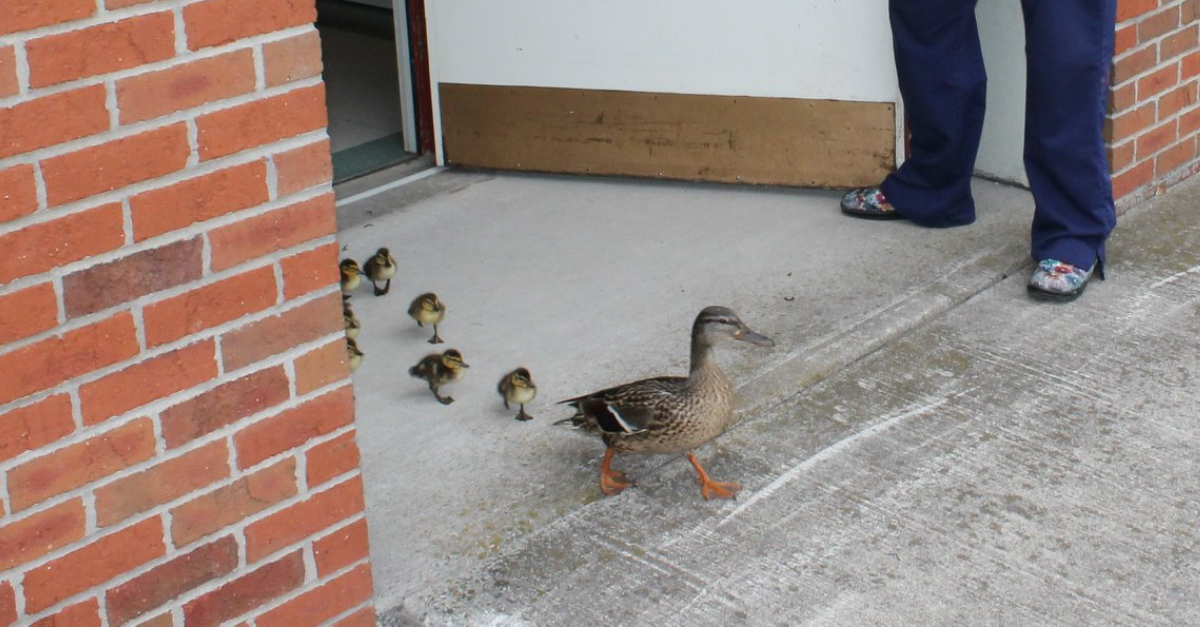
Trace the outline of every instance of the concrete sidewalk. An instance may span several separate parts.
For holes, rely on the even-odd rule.
[[[442,193],[403,189],[404,201],[386,194],[344,208],[342,241],[349,255],[362,260],[378,245],[392,246],[403,270],[388,296],[355,295],[368,360],[354,377],[378,600],[384,623],[577,625],[870,624],[1177,624],[1200,621],[1196,461],[1200,229],[1192,219],[1199,188],[1188,184],[1124,218],[1110,248],[1110,280],[1093,285],[1080,302],[1064,307],[1031,302],[1024,296],[1029,199],[1025,192],[978,182],[980,220],[970,227],[944,231],[844,219],[836,213],[837,193],[550,177],[446,173],[421,183]],[[735,502],[703,502],[683,458],[631,457],[618,462],[639,484],[616,498],[601,499],[595,483],[600,443],[547,425],[567,413],[552,401],[637,377],[685,371],[690,320],[704,304],[732,305],[751,326],[780,342],[772,353],[734,346],[719,355],[738,387],[744,421],[699,454],[715,477],[740,481],[745,490]],[[475,367],[451,392],[459,402],[443,408],[405,370],[431,347],[403,312],[412,296],[432,288],[452,309],[442,333]],[[530,367],[542,390],[532,424],[515,423],[493,390],[502,371],[520,364]]]

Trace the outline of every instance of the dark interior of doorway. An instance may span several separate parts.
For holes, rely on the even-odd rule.
[[[399,164],[417,156],[404,150],[403,141],[394,23],[391,10],[352,0],[317,0],[317,28],[321,35],[335,185]]]

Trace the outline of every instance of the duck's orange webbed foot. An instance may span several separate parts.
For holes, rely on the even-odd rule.
[[[732,482],[718,482],[711,480],[694,455],[689,452],[687,458],[697,473],[697,479],[701,486],[702,495],[705,500],[709,500],[713,497],[727,499],[736,497],[736,493],[740,490],[739,484]]]
[[[610,465],[613,455],[612,449],[606,449],[605,454],[600,467],[600,487],[603,493],[608,496],[613,496],[618,494],[631,485],[623,472],[611,469]]]

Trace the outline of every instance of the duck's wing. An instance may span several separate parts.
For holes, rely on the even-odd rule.
[[[665,415],[665,407],[677,400],[687,378],[679,377],[656,377],[609,388],[559,402],[575,406],[577,414],[560,422],[597,432],[626,435],[654,429],[661,423]]]

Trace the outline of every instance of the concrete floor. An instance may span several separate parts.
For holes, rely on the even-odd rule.
[[[393,248],[402,268],[389,296],[354,295],[367,357],[355,380],[378,606],[385,624],[678,625],[777,624],[1181,624],[1200,621],[1196,461],[1200,231],[1193,218],[1197,186],[1191,183],[1124,218],[1110,246],[1110,278],[1067,307],[1030,302],[1024,295],[1031,199],[1022,191],[978,181],[976,225],[945,231],[845,219],[836,212],[837,193],[634,181],[451,172],[343,207],[341,239],[347,255],[362,260],[381,244]],[[715,477],[743,483],[738,501],[704,502],[682,457],[633,456],[617,462],[639,484],[616,498],[602,498],[595,481],[602,444],[549,423],[570,413],[552,401],[623,381],[685,371],[690,320],[705,304],[731,305],[755,329],[776,339],[774,351],[729,346],[718,355],[739,388],[742,423],[698,453]],[[403,312],[414,295],[437,290],[451,309],[441,333],[473,365],[465,380],[447,389],[458,402],[442,407],[405,370],[433,347]],[[529,366],[541,389],[530,423],[516,423],[494,391],[499,375],[517,365]]]

